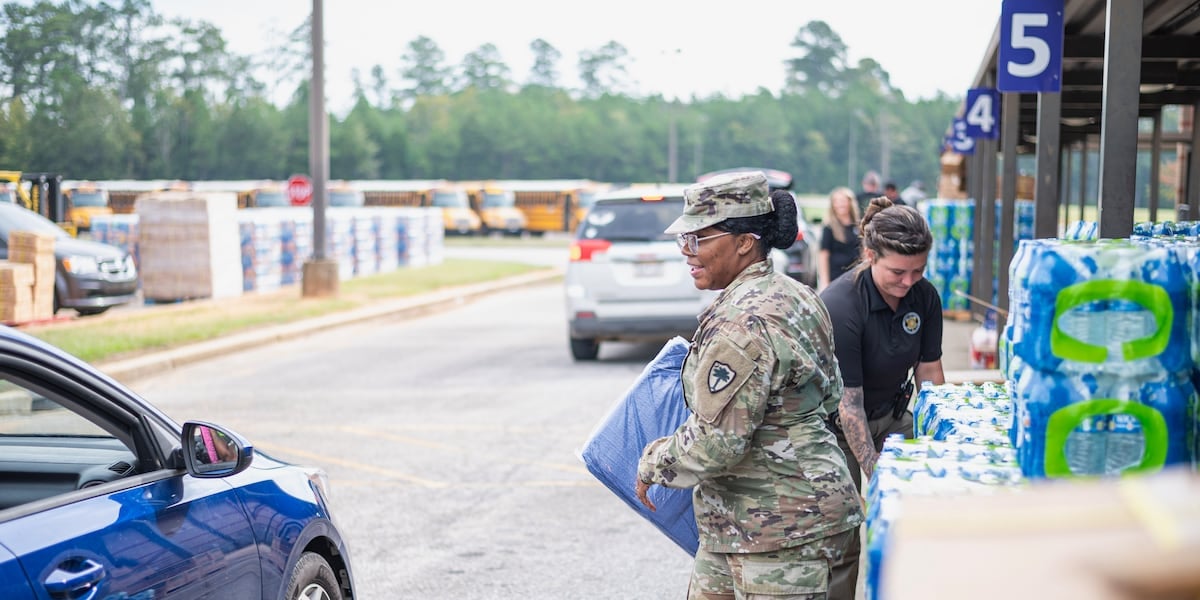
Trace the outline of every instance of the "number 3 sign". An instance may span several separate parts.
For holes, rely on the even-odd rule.
[[[1001,31],[997,69],[997,88],[1002,92],[1060,92],[1061,80],[1063,45],[1063,16],[1064,0],[1003,0],[1001,16]]]

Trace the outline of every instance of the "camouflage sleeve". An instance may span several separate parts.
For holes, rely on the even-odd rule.
[[[685,389],[690,389],[694,397],[690,399],[694,412],[671,436],[659,439],[647,446],[639,463],[638,476],[642,481],[677,488],[693,487],[703,480],[723,473],[740,461],[750,446],[750,441],[763,416],[770,387],[770,369],[765,369],[759,358],[760,346],[746,336],[718,333],[700,348],[695,378]]]

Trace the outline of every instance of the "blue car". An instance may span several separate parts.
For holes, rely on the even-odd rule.
[[[7,600],[104,600],[226,598],[288,600],[335,600],[355,597],[347,548],[329,512],[326,478],[321,470],[289,465],[254,451],[250,443],[230,430],[203,421],[178,424],[114,380],[67,353],[11,328],[0,327],[0,598]]]

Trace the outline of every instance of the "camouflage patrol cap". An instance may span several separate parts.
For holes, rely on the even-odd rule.
[[[685,204],[683,214],[664,231],[668,234],[677,234],[697,231],[731,218],[757,216],[773,211],[767,178],[761,171],[746,171],[719,175],[688,187],[684,192]]]

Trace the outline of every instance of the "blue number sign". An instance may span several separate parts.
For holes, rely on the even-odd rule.
[[[997,88],[1003,92],[1060,92],[1061,80],[1064,30],[1063,21],[1064,0],[1003,0],[1001,16],[1001,34],[999,43]]]
[[[966,98],[966,110],[963,119],[966,125],[965,136],[972,138],[998,139],[999,135],[999,94],[997,90],[992,88],[973,88],[968,90]]]
[[[975,148],[975,140],[966,134],[967,129],[967,125],[964,119],[960,118],[956,118],[953,122],[952,127],[952,133],[946,138],[946,143],[955,153],[966,155],[973,155]]]

